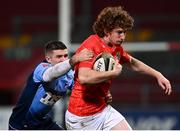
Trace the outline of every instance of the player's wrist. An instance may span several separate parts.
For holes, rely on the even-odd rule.
[[[74,67],[73,59],[71,59],[73,58],[69,59],[69,63],[71,67]]]
[[[70,67],[74,67],[75,64],[79,62],[76,55],[72,56],[73,57],[69,60],[69,64],[72,66]]]

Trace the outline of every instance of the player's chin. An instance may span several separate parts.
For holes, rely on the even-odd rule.
[[[122,41],[118,41],[114,44],[119,45],[120,45],[124,42]]]

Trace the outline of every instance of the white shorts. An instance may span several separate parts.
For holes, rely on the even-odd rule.
[[[112,106],[108,105],[102,112],[95,114],[91,116],[85,116],[83,117],[77,116],[73,114],[68,111],[67,110],[65,116],[66,128],[69,130],[109,130],[116,125],[121,121],[125,119],[119,112],[115,110]]]

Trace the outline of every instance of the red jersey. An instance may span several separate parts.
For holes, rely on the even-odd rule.
[[[92,69],[94,61],[95,61],[97,55],[103,52],[107,52],[111,53],[114,57],[118,58],[120,55],[120,63],[122,64],[130,61],[130,59],[129,55],[125,52],[121,46],[115,47],[116,46],[110,47],[101,40],[99,36],[95,35],[92,35],[84,41],[79,48],[78,47],[77,53],[86,48],[93,51],[94,53],[94,59],[87,61],[80,62],[80,63],[75,66],[75,75],[74,79],[75,81],[74,86],[70,99],[68,109],[68,111],[76,115],[81,116],[87,116],[95,114],[101,111],[107,106],[105,98],[106,98],[107,94],[112,82],[112,80],[111,80],[97,84],[86,85],[82,85],[79,83],[78,76],[78,69],[82,67],[90,68]]]

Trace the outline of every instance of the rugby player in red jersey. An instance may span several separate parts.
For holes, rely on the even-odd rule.
[[[70,98],[69,105],[68,109],[66,113],[66,125],[67,129],[79,130],[85,130],[89,129],[94,130],[131,130],[131,128],[124,117],[111,106],[106,103],[105,99],[110,89],[112,83],[112,79],[116,77],[120,74],[122,70],[122,66],[126,66],[131,70],[146,74],[156,78],[158,83],[161,88],[165,90],[165,93],[169,95],[172,91],[170,82],[159,72],[140,61],[124,51],[121,45],[125,39],[126,35],[126,32],[132,28],[134,20],[120,5],[116,7],[108,7],[102,10],[94,24],[93,29],[95,34],[88,37],[81,45],[78,49],[77,53],[86,48],[94,52],[94,60],[85,61],[78,63],[75,67],[75,84]],[[112,54],[116,60],[116,62],[113,70],[109,71],[101,72],[96,71],[92,69],[94,61],[97,55],[103,52],[108,52]]]

